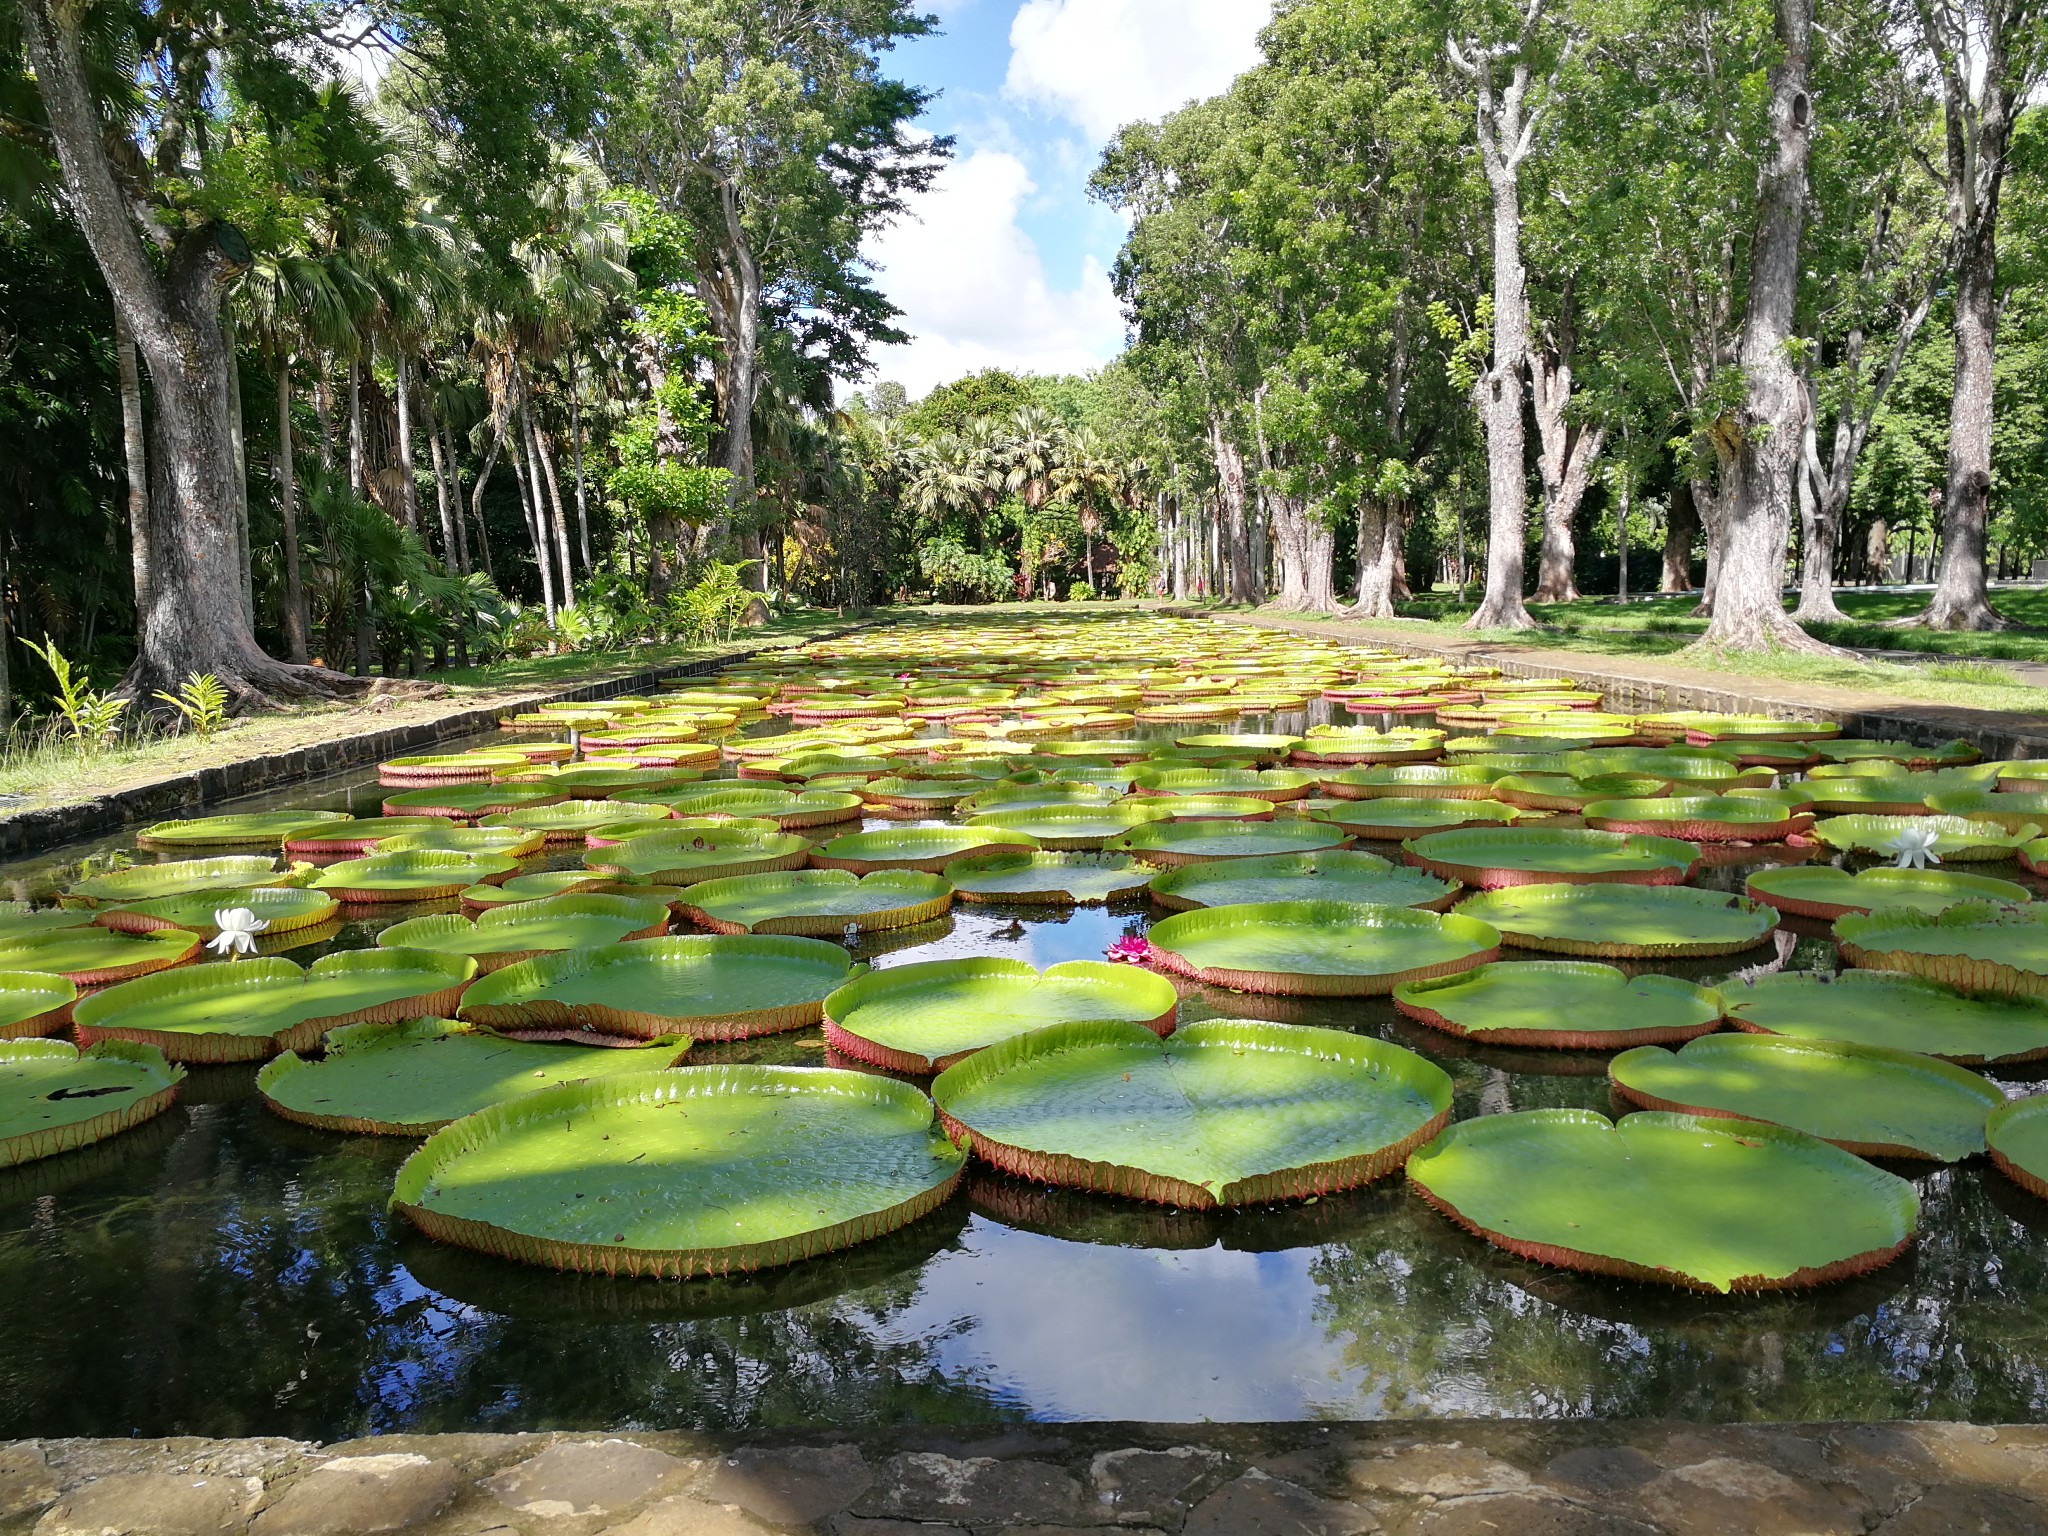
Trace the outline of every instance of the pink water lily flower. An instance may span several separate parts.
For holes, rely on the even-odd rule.
[[[1147,939],[1140,937],[1125,937],[1114,942],[1106,951],[1107,957],[1111,962],[1134,964],[1144,964],[1152,958],[1152,948]]]

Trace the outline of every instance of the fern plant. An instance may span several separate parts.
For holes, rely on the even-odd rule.
[[[192,733],[204,741],[226,724],[228,696],[215,674],[190,673],[176,694],[158,691],[153,695],[176,710]]]
[[[72,740],[81,752],[97,752],[117,732],[128,701],[91,689],[88,675],[76,669],[50,639],[40,645],[24,639],[23,644],[49,667],[57,688],[57,710],[65,722]]]

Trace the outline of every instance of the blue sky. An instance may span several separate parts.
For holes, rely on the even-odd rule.
[[[911,344],[877,351],[877,377],[900,380],[916,398],[938,383],[990,365],[1034,372],[1074,371],[1110,360],[1123,344],[1123,324],[1106,276],[1124,232],[1120,215],[1088,200],[1085,184],[1103,145],[1121,122],[1159,116],[1191,98],[1215,93],[1257,59],[1256,33],[1270,15],[1272,0],[925,0],[941,19],[943,34],[904,45],[889,61],[893,73],[941,94],[923,125],[957,140],[955,159],[907,219],[869,244],[881,287],[906,313]]]

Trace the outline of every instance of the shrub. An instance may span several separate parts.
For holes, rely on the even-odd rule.
[[[931,584],[938,601],[952,603],[992,602],[1001,600],[1006,593],[1014,589],[1014,577],[1007,563],[998,556],[973,554],[955,540],[940,538],[928,542],[919,549],[920,574]]]

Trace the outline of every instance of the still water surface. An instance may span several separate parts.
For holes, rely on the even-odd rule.
[[[1910,1257],[1862,1279],[1794,1298],[1701,1298],[1537,1268],[1462,1234],[1391,1180],[1374,1189],[1293,1207],[1199,1216],[973,1174],[963,1196],[910,1229],[852,1251],[746,1280],[679,1284],[562,1277],[431,1244],[383,1209],[409,1140],[334,1135],[284,1122],[262,1109],[249,1067],[195,1070],[172,1114],[102,1146],[0,1175],[0,1435],[280,1434],[324,1438],[401,1430],[769,1426],[1032,1419],[1267,1420],[1362,1417],[1652,1415],[1710,1420],[1922,1417],[2048,1419],[2048,1211],[1977,1160],[1917,1177],[1924,1239]],[[1458,1084],[1457,1117],[1550,1105],[1611,1110],[1601,1056],[1473,1048],[1400,1020],[1384,1000],[1312,1002],[1239,997],[1188,988],[1182,1019],[1245,1013],[1375,1033],[1438,1060]],[[993,953],[1044,965],[1101,954],[1154,915],[1140,902],[1070,910],[968,906],[927,928],[878,936],[856,952],[880,964]],[[694,1060],[826,1061],[818,1030],[695,1052]],[[79,857],[130,845],[112,840],[0,870],[0,896],[67,880]],[[374,812],[382,793],[360,775],[267,800]],[[352,923],[292,958],[372,943],[376,926]],[[1762,952],[1662,968],[1705,983]],[[1832,948],[1813,930],[1793,966],[1827,964]],[[1742,871],[1719,871],[1702,882],[1738,889]]]

